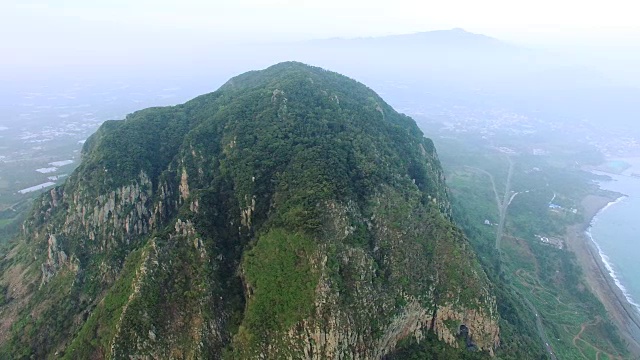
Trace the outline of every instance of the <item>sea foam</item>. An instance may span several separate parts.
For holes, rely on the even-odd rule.
[[[621,282],[616,272],[610,259],[603,251],[592,235],[591,232],[591,228],[598,219],[598,215],[616,204],[625,200],[628,196],[622,196],[615,200],[610,202],[596,214],[592,220],[590,225],[586,232],[586,234],[590,239],[593,243],[597,249],[600,257],[611,278],[613,279],[615,284],[619,288],[629,304],[636,308],[636,310],[640,315],[640,304],[636,303],[627,290]]]

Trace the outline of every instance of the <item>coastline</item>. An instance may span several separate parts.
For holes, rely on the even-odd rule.
[[[640,318],[635,307],[629,303],[626,297],[616,283],[602,259],[599,250],[587,232],[595,216],[612,202],[616,201],[616,197],[611,197],[599,195],[587,195],[581,202],[584,218],[581,224],[572,225],[567,228],[567,246],[575,255],[583,271],[587,284],[596,297],[601,301],[614,324],[620,330],[620,334],[627,343],[630,351],[636,356],[640,356]]]

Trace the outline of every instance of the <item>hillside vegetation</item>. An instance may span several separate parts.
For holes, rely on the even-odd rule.
[[[513,340],[501,338],[496,293],[509,297],[489,280],[462,231],[453,224],[448,192],[433,142],[425,137],[412,119],[395,111],[368,87],[341,75],[299,63],[284,63],[235,77],[218,90],[173,107],[145,109],[129,115],[124,121],[107,121],[84,145],[82,162],[65,184],[39,197],[24,224],[21,239],[2,261],[4,294],[0,330],[0,353],[9,358],[117,359],[122,358],[311,358],[419,358],[427,352],[438,358],[482,358],[494,356],[521,358],[526,350],[500,346]]]

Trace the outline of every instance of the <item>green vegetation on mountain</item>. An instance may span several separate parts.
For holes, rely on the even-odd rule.
[[[453,222],[453,212],[435,148],[408,116],[397,113],[369,88],[341,75],[298,63],[282,63],[261,71],[250,72],[231,79],[218,90],[173,107],[147,109],[132,114],[122,121],[108,121],[85,143],[82,162],[65,184],[40,196],[24,224],[20,242],[2,259],[0,353],[9,358],[240,358],[422,358],[424,354],[437,354],[432,358],[516,358],[539,344],[517,331],[533,324],[513,295],[506,290],[490,260],[478,258],[464,233]]]

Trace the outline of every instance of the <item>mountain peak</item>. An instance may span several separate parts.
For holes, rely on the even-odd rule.
[[[442,170],[434,147],[410,118],[395,111],[371,89],[340,74],[296,62],[287,62],[236,76],[218,90],[177,106],[140,110],[123,121],[108,121],[85,143],[83,161],[63,185],[41,196],[24,225],[23,252],[34,255],[7,271],[26,274],[24,298],[14,300],[16,316],[0,352],[12,359],[27,353],[39,359],[62,355],[66,358],[170,358],[178,355],[185,358],[384,358],[416,339],[429,339],[442,358],[456,358],[468,351],[459,345],[458,333],[462,325],[469,335],[466,342],[490,355],[499,342],[498,311],[489,281],[461,231],[451,221],[451,209]]]

